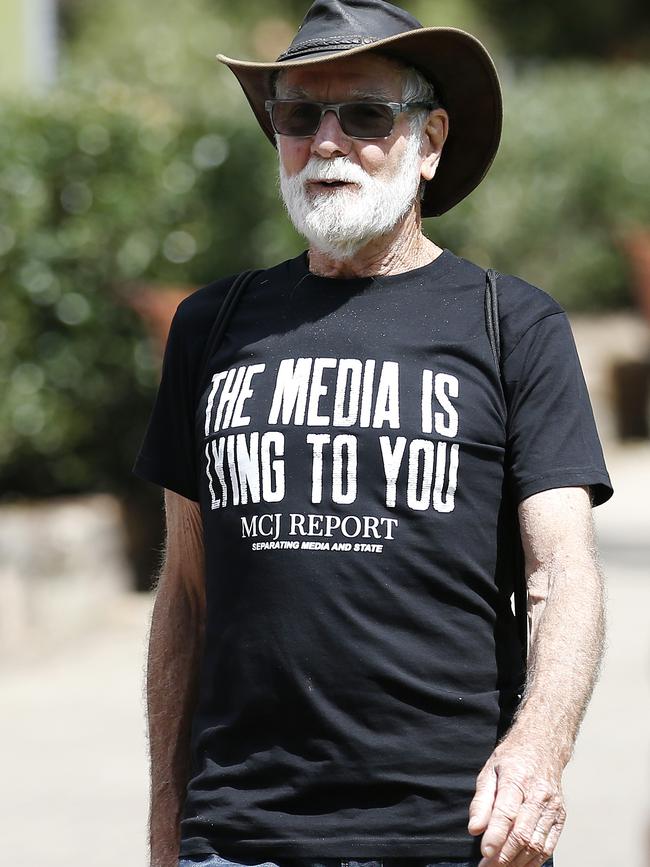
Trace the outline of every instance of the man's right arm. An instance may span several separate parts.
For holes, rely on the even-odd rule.
[[[176,867],[179,855],[180,825],[190,767],[190,739],[192,715],[196,702],[205,623],[205,591],[203,529],[200,504],[165,488],[166,539],[163,564],[158,579],[150,627],[146,677],[146,696],[150,759],[150,786],[149,838],[152,867]]]

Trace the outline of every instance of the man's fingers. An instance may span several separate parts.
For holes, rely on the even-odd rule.
[[[513,822],[517,816],[525,795],[522,786],[513,780],[500,780],[490,819],[481,844],[481,852],[489,858],[501,849],[507,837]]]
[[[507,867],[541,867],[550,858],[554,851],[562,829],[561,825],[554,824],[551,829],[553,837],[549,834],[540,846],[536,844],[526,848],[516,857],[514,861],[507,862]],[[494,867],[501,867],[497,863]]]
[[[537,840],[531,841],[534,845],[535,851],[534,855],[527,861],[521,861],[522,867],[536,867],[543,864],[553,853],[556,847],[564,826],[565,820],[563,812],[559,818],[557,814],[552,812],[551,817],[550,827],[547,834],[542,829],[539,836],[543,838],[540,847],[537,843]],[[549,824],[545,820],[544,827]],[[519,867],[518,863],[512,867]],[[537,839],[537,831],[535,836]]]
[[[544,851],[547,859],[554,852],[565,824],[565,817],[563,813],[561,818],[556,821],[551,828],[544,845]]]
[[[493,766],[485,767],[477,777],[476,793],[469,806],[469,816],[468,829],[471,834],[475,835],[481,833],[487,826],[495,799],[497,778]]]
[[[550,802],[543,813],[529,842],[530,856],[524,860],[514,862],[512,867],[536,867],[548,859],[555,849],[565,821],[565,815],[563,805],[558,809],[556,803]]]
[[[555,793],[549,794],[546,786],[546,798],[537,822],[532,826],[530,817],[539,812],[540,794],[544,792],[545,785],[537,787],[536,800],[529,798],[523,803],[503,845],[491,858],[485,858],[479,863],[479,867],[498,867],[502,864],[512,867],[540,867],[553,853],[564,825],[566,814],[561,794]]]
[[[515,821],[510,829],[502,848],[502,855],[512,867],[524,867],[535,862],[536,857],[542,853],[544,843],[556,817],[558,804],[553,787],[541,780],[527,795],[520,807]],[[538,831],[542,832],[541,839]]]

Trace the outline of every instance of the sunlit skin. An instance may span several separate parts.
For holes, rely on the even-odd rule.
[[[305,96],[321,102],[338,102],[359,99],[358,89],[375,96],[378,88],[388,101],[401,101],[401,75],[399,66],[387,58],[365,53],[313,66],[287,68],[280,80],[278,96],[288,98]],[[408,114],[402,113],[396,119],[391,135],[384,139],[363,140],[351,138],[344,133],[334,112],[330,111],[324,115],[318,131],[312,137],[300,138],[279,135],[277,139],[279,157],[287,174],[292,175],[303,169],[313,154],[325,159],[343,157],[357,164],[370,175],[389,177],[395,170],[403,154],[409,132]],[[443,250],[422,234],[420,204],[417,199],[402,221],[389,234],[371,240],[349,261],[340,261],[310,245],[309,252],[309,267],[312,272],[326,277],[353,277],[399,273],[427,264],[436,258]],[[448,131],[449,118],[444,108],[436,108],[430,112],[423,135],[421,176],[428,181],[433,177]],[[337,195],[336,191],[321,189],[314,190],[314,195]]]

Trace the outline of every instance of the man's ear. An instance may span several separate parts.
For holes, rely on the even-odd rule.
[[[434,177],[443,147],[448,134],[449,126],[449,116],[444,108],[436,108],[430,114],[424,129],[424,134],[427,140],[425,146],[424,155],[421,168],[422,177],[428,181]]]

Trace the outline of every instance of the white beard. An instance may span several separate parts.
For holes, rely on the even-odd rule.
[[[422,159],[420,152],[421,138],[419,134],[410,133],[407,137],[407,145],[396,171],[392,176],[375,177],[344,157],[324,158],[313,155],[305,167],[297,173],[288,177],[280,160],[279,167],[280,190],[285,207],[294,226],[313,246],[338,260],[349,260],[372,239],[390,232],[407,213],[416,199],[421,179],[420,171]],[[307,191],[306,180],[322,180],[335,179],[355,182],[357,186],[335,188],[329,191],[319,193]]]

